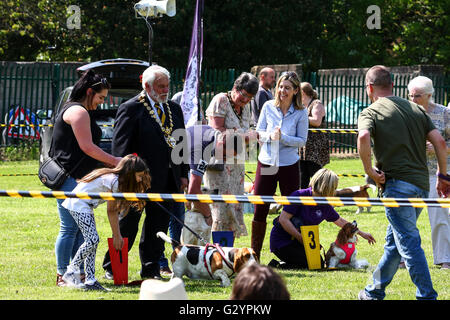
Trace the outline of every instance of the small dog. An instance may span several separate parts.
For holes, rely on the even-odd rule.
[[[348,223],[343,226],[339,232],[337,238],[335,242],[331,243],[330,247],[325,256],[325,259],[327,267],[332,269],[335,268],[352,267],[350,268],[360,269],[368,267],[368,263],[367,260],[356,260],[357,252],[356,247],[358,227],[356,221],[353,221],[353,223]]]
[[[177,241],[172,239],[162,232],[158,232],[156,236],[173,245],[176,246],[171,256],[171,260],[173,272],[172,277],[182,278],[184,274],[191,279],[211,279],[220,280],[223,287],[228,287],[231,283],[230,278],[234,273],[238,273],[248,261],[254,261],[259,262],[253,249],[249,248],[242,248],[222,247],[215,245],[200,246],[182,245]]]
[[[367,185],[349,187],[341,189],[336,190],[336,196],[339,197],[359,197],[370,198],[369,194],[367,190],[369,188],[376,189],[376,186],[372,184],[365,184]],[[356,212],[356,214],[362,213],[364,210],[365,207],[368,213],[372,210],[370,206],[366,207],[358,206],[358,208]]]

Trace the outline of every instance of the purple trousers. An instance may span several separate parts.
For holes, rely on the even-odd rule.
[[[282,166],[278,168],[263,164],[258,161],[255,179],[254,194],[257,195],[268,195],[273,196],[276,191],[277,185],[279,182],[280,191],[282,196],[288,196],[293,192],[299,189],[299,167],[298,162],[288,166]],[[255,205],[255,211],[253,220],[261,222],[266,222],[266,220],[270,206],[268,203],[263,205]],[[265,173],[272,173],[270,174],[263,174]]]

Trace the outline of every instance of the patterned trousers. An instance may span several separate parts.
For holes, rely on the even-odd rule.
[[[95,263],[96,253],[99,242],[99,238],[93,213],[84,213],[72,211],[69,211],[77,224],[84,237],[84,243],[80,246],[73,259],[68,267],[68,272],[78,272],[83,261],[85,265],[85,284],[92,284],[96,281],[95,274]]]

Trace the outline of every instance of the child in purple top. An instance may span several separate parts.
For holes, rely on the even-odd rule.
[[[280,259],[285,262],[283,266],[287,268],[307,268],[307,261],[300,229],[300,225],[318,225],[324,220],[331,222],[342,228],[347,222],[334,209],[331,205],[318,205],[314,206],[304,205],[285,205],[279,217],[274,220],[274,225],[271,231],[270,238],[270,250]],[[338,178],[336,174],[329,169],[323,168],[316,172],[311,179],[309,188],[298,190],[292,193],[291,196],[315,196],[319,197],[334,196],[338,183]],[[375,243],[375,240],[371,234],[360,231],[357,233],[371,244]],[[278,262],[273,259],[269,265],[278,266]]]

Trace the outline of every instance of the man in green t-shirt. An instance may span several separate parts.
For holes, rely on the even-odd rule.
[[[366,73],[366,92],[372,103],[369,107],[362,111],[358,120],[358,149],[366,174],[374,180],[377,185],[383,189],[383,197],[396,198],[428,198],[429,183],[426,156],[426,139],[433,144],[437,156],[440,175],[436,187],[440,196],[447,197],[450,192],[446,165],[447,155],[445,142],[439,132],[434,126],[426,112],[421,106],[398,97],[393,96],[392,90],[393,86],[391,75],[387,68],[383,66],[374,66]],[[391,207],[385,207],[386,216],[389,222],[384,249],[384,253],[373,275],[373,284],[367,285],[365,289],[360,292],[358,298],[363,300],[374,299],[383,299],[385,295],[385,289],[391,281],[397,270],[401,258],[403,258],[413,282],[417,286],[416,299],[437,299],[437,294],[433,287],[427,263],[424,252],[420,245],[421,241],[416,222],[422,209],[409,206],[395,208]],[[372,140],[375,166],[372,166],[371,140]]]

